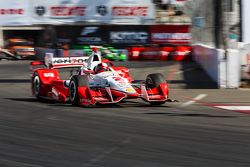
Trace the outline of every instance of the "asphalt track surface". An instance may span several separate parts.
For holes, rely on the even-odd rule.
[[[159,107],[153,107],[141,101],[131,101],[119,105],[87,108],[79,107],[73,107],[68,104],[62,104],[46,101],[38,102],[31,96],[28,61],[16,62],[2,61],[0,65],[0,167],[119,167],[207,167],[218,166],[233,167],[250,166],[250,115],[206,106],[197,103],[184,107],[180,107],[189,99],[185,97],[194,97],[201,93],[209,95],[204,100],[211,102],[249,104],[250,91],[208,89],[215,85],[209,82],[206,77],[194,77],[194,75],[205,75],[194,63],[182,63],[168,62],[164,63],[154,62],[137,63],[125,63],[132,68],[131,73],[141,79],[145,78],[145,74],[153,71],[163,72],[170,83],[172,98],[181,101],[176,103],[168,103]],[[185,72],[192,73],[189,77],[185,76]]]

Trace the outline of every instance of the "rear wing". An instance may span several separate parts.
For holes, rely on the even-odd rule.
[[[29,69],[33,70],[35,67],[36,66],[41,66],[53,69],[59,68],[76,67],[81,67],[85,65],[86,64],[85,60],[86,60],[90,57],[54,57],[53,53],[47,53],[46,52],[44,61],[34,61],[30,63],[31,68]]]

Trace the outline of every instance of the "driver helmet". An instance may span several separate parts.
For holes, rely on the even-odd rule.
[[[97,65],[95,69],[95,73],[99,73],[104,72],[109,70],[108,67],[109,66],[105,63],[101,63]]]

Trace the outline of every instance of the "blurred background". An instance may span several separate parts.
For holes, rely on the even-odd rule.
[[[246,0],[55,0],[51,1],[45,0],[12,0],[10,1],[0,0],[0,45],[1,49],[0,58],[29,59],[36,59],[43,60],[45,52],[55,52],[59,56],[88,56],[91,50],[92,45],[100,45],[106,58],[113,60],[129,61],[154,60],[166,61],[170,60],[179,61],[196,61],[220,87],[239,87],[249,82],[250,60],[250,49],[248,45],[250,41],[249,35],[250,27],[249,19],[247,19],[247,10],[250,2]],[[232,66],[236,69],[232,77],[232,83],[230,77],[232,73],[230,70]]]

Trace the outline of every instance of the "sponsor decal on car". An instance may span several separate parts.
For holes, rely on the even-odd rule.
[[[46,77],[55,77],[54,73],[44,73],[43,76]]]
[[[59,94],[55,89],[56,88],[52,88],[52,92],[55,97],[58,98]]]
[[[132,88],[130,87],[128,88],[126,88],[126,92],[132,93],[136,91]]]
[[[53,64],[75,64],[84,63],[85,61],[85,59],[83,58],[53,58],[52,61]]]
[[[125,73],[121,70],[116,70],[117,73],[122,77],[126,76],[125,75]]]

